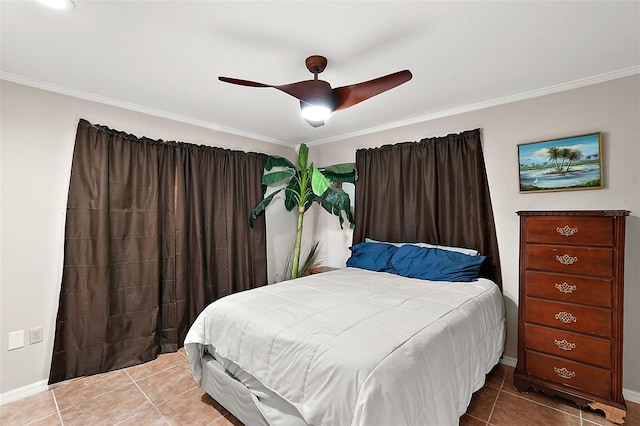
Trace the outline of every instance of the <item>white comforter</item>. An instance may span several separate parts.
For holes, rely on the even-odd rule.
[[[346,268],[233,294],[215,301],[201,313],[187,335],[185,345],[191,361],[193,377],[200,382],[202,348],[211,344],[219,355],[235,363],[296,407],[310,425],[455,425],[466,410],[473,392],[483,386],[485,376],[498,361],[503,350],[505,335],[505,318],[502,294],[494,283],[483,279],[470,283],[432,282],[354,268]]]

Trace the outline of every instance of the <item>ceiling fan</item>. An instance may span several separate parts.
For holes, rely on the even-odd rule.
[[[408,69],[364,82],[332,89],[329,83],[318,79],[318,74],[324,71],[328,61],[324,56],[314,55],[307,58],[305,62],[307,68],[314,76],[314,80],[308,80],[282,85],[272,85],[220,76],[219,81],[244,86],[274,88],[299,99],[303,117],[312,127],[321,127],[332,112],[345,109],[406,82],[412,78],[412,74]]]

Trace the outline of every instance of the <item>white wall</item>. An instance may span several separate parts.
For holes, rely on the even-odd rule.
[[[483,148],[496,224],[501,260],[505,302],[507,310],[508,336],[505,355],[514,359],[517,355],[518,246],[519,231],[518,210],[622,209],[631,210],[631,216],[627,219],[625,279],[624,386],[628,394],[640,402],[640,310],[637,306],[640,301],[640,146],[640,76],[636,75],[601,84],[457,115],[323,145],[312,146],[310,154],[319,165],[355,161],[355,151],[360,148],[367,148],[449,134],[477,128],[482,128]],[[605,189],[525,194],[519,194],[517,144],[584,134],[603,131],[604,171]],[[332,266],[343,266],[349,255],[348,247],[351,242],[351,232],[342,232],[335,223],[325,215],[319,218],[322,244],[333,247],[327,263]]]
[[[26,388],[40,389],[49,374],[63,261],[64,222],[72,155],[77,124],[80,118],[130,133],[155,139],[172,140],[249,151],[261,152],[293,158],[296,152],[291,148],[227,134],[178,122],[7,82],[1,81],[1,218],[0,313],[0,395]],[[268,266],[271,282],[277,266],[279,234],[295,227],[295,218],[287,218],[270,209],[267,213]],[[8,333],[19,330],[27,330],[42,325],[44,340],[41,344],[28,345],[28,337],[24,348],[8,351]]]

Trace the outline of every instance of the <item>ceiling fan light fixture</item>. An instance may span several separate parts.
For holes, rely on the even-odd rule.
[[[301,114],[306,120],[319,122],[320,121],[325,121],[330,116],[332,111],[329,107],[322,105],[314,105],[301,102]]]

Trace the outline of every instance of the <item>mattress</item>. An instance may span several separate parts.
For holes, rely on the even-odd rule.
[[[243,383],[229,373],[215,358],[207,354],[202,359],[202,373],[200,385],[209,395],[230,412],[245,425],[258,426],[269,426],[269,424],[258,408],[255,397]]]
[[[246,425],[256,426],[267,425],[305,426],[309,425],[294,407],[287,401],[267,388],[251,375],[229,361],[224,359],[213,352],[213,356],[208,352],[203,357],[201,387],[218,402]]]
[[[472,393],[483,385],[485,376],[498,361],[504,347],[505,327],[503,299],[499,287],[484,278],[468,283],[432,282],[354,268],[345,268],[230,295],[206,307],[191,328],[185,341],[194,378],[202,384],[205,367],[210,363],[207,353],[211,353],[227,375],[244,386],[268,424],[308,424],[375,425],[456,424],[470,402]],[[287,406],[291,415],[278,413]]]

